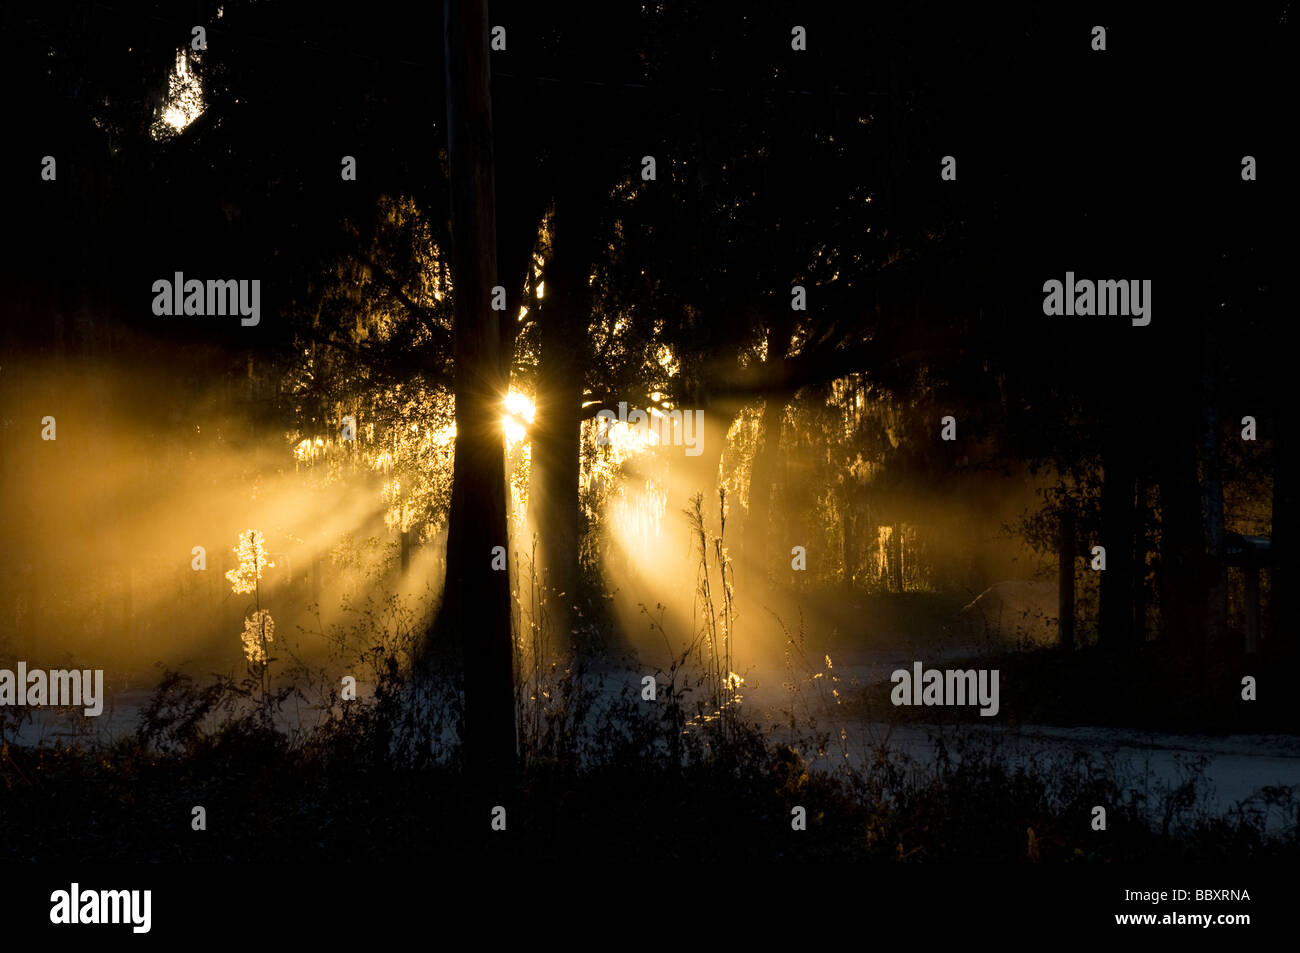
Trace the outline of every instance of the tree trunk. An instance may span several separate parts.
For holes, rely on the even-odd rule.
[[[903,591],[902,553],[902,523],[896,522],[891,525],[888,547],[888,558],[889,588],[891,592],[899,593]]]
[[[1074,646],[1075,616],[1075,562],[1076,546],[1074,513],[1065,510],[1061,516],[1058,534],[1058,611],[1059,645],[1064,653],[1072,653]]]
[[[1146,580],[1147,568],[1147,543],[1146,528],[1148,515],[1147,510],[1147,482],[1144,476],[1138,475],[1135,499],[1133,566],[1133,640],[1136,645],[1142,645],[1146,642],[1147,604]]]
[[[789,396],[783,392],[774,392],[766,396],[751,473],[748,498],[749,508],[742,549],[747,567],[755,571],[756,580],[764,581],[776,567],[770,545],[771,499],[778,456],[782,424]],[[769,323],[766,344],[766,361],[773,363],[784,362],[793,329],[794,311],[778,310]]]
[[[1100,580],[1099,643],[1106,648],[1128,648],[1133,642],[1133,583],[1134,497],[1135,485],[1131,449],[1125,440],[1117,439],[1110,443],[1105,456],[1102,495],[1102,544],[1105,548],[1107,563]],[[1118,426],[1112,421],[1111,428]]]
[[[552,633],[551,648],[556,651],[567,649],[576,620],[574,614],[580,580],[579,558],[583,523],[579,491],[581,442],[580,412],[587,359],[586,348],[591,310],[591,294],[588,279],[595,251],[599,212],[578,187],[558,193],[552,227],[553,254],[545,272],[545,295],[540,308],[540,347],[536,423],[532,430],[533,472],[530,504],[541,541],[542,566],[546,574]]]
[[[1159,592],[1163,632],[1174,652],[1184,662],[1199,665],[1203,657],[1204,637],[1204,594],[1201,588],[1204,553],[1204,537],[1201,527],[1201,505],[1197,485],[1194,426],[1189,426],[1171,412],[1164,446],[1159,458],[1159,475],[1161,526]]]
[[[507,771],[514,763],[516,752],[508,569],[492,569],[494,546],[510,547],[507,535],[503,436],[500,421],[505,393],[499,315],[490,308],[491,287],[497,283],[491,108],[488,85],[486,1],[448,3],[445,7],[445,46],[455,337],[455,402],[457,430],[449,518],[446,582],[433,636],[459,634],[464,656],[466,762],[485,778]]]
[[[1227,639],[1227,569],[1225,559],[1225,516],[1221,464],[1215,345],[1215,335],[1212,319],[1208,319],[1205,329],[1202,382],[1202,504],[1205,517],[1205,542],[1206,548],[1205,575],[1207,604],[1205,645],[1207,670],[1211,672],[1230,651]]]
[[[1290,412],[1281,410],[1281,403],[1272,416],[1274,456],[1271,544],[1272,565],[1270,570],[1271,638],[1270,655],[1293,658],[1299,653],[1295,625],[1297,604],[1292,585],[1295,580],[1294,565],[1297,508],[1295,490],[1294,442]]]
[[[851,477],[847,477],[842,487],[842,554],[844,569],[843,586],[846,594],[852,593],[855,569],[857,561],[857,546],[856,527],[857,521],[855,514],[853,497],[856,487]]]
[[[744,560],[754,579],[761,584],[776,570],[784,567],[773,561],[770,543],[771,525],[771,499],[775,478],[779,447],[781,425],[786,406],[785,395],[771,395],[765,401],[750,478],[749,495],[749,507],[743,545]]]
[[[1252,565],[1244,568],[1245,581],[1244,586],[1245,650],[1247,655],[1253,657],[1257,654],[1259,645],[1259,602],[1260,598],[1259,567]]]

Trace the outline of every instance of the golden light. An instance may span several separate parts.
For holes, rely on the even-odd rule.
[[[641,454],[657,442],[657,435],[649,433],[649,428],[644,428],[620,421],[611,421],[593,420],[588,422],[589,436],[601,449],[597,470],[611,477],[613,473],[627,458]],[[600,437],[603,433],[605,443],[600,443]]]
[[[667,509],[668,495],[666,489],[653,479],[643,478],[636,483],[629,482],[617,487],[608,502],[608,515],[617,530],[617,541],[630,552],[643,556],[657,551],[655,547],[662,535],[664,518]]]
[[[190,51],[181,48],[177,55],[176,63],[169,78],[168,91],[160,121],[155,123],[151,133],[158,140],[182,130],[197,118],[205,109],[202,88],[197,76],[191,72],[189,65]]]
[[[233,593],[252,593],[256,591],[258,581],[262,578],[264,568],[276,566],[268,558],[263,533],[259,530],[249,529],[240,534],[234,551],[238,560],[238,567],[224,575],[231,584]]]
[[[245,620],[241,639],[245,656],[250,664],[265,664],[269,660],[265,645],[274,641],[273,635],[275,624],[268,610],[258,610]]]
[[[512,389],[506,397],[505,404],[506,413],[502,416],[502,424],[508,444],[511,448],[527,438],[527,424],[533,423],[535,418],[535,403],[530,397]]]
[[[676,375],[680,369],[680,364],[674,355],[671,348],[665,345],[661,345],[657,348],[656,359],[662,369],[671,377]]]
[[[300,462],[311,463],[324,454],[326,445],[324,438],[304,438],[295,446],[294,451],[295,458]]]

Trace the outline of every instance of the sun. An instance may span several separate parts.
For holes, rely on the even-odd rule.
[[[527,436],[527,424],[533,423],[535,418],[535,403],[530,397],[512,389],[505,399],[505,413],[502,417],[502,424],[508,445],[512,447],[524,440]]]

